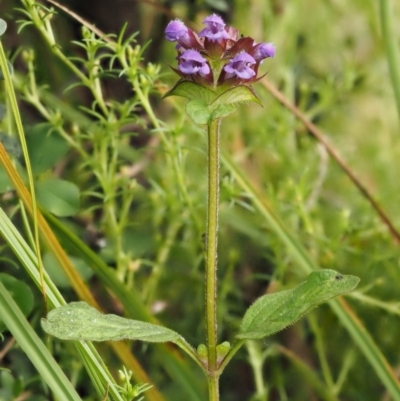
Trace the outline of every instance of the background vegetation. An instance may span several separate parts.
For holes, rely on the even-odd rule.
[[[304,280],[305,272],[300,260],[267,219],[265,209],[279,218],[292,238],[319,268],[329,268],[361,277],[359,288],[345,299],[392,368],[395,384],[400,365],[398,342],[400,335],[399,314],[400,252],[394,228],[390,230],[366,196],[314,135],[317,127],[386,214],[394,227],[400,227],[398,212],[400,197],[398,174],[400,168],[399,121],[385,43],[382,37],[379,2],[353,1],[264,1],[132,2],[64,2],[66,6],[104,32],[117,34],[99,39],[89,25],[55,7],[43,15],[27,0],[2,2],[2,17],[10,25],[2,41],[15,70],[13,78],[26,135],[39,206],[79,275],[65,277],[50,242],[42,235],[43,264],[67,302],[91,295],[105,311],[145,320],[156,320],[183,334],[192,345],[204,342],[204,268],[202,235],[205,229],[206,177],[206,140],[203,128],[195,125],[184,113],[184,100],[160,98],[177,79],[167,66],[175,64],[174,46],[163,39],[163,30],[170,19],[178,17],[198,28],[206,15],[216,12],[246,35],[276,44],[276,57],[262,65],[268,75],[255,87],[265,106],[245,105],[223,122],[221,144],[224,155],[222,168],[219,261],[219,339],[231,341],[248,306],[261,294],[292,287]],[[221,380],[222,400],[398,400],[368,356],[368,352],[346,328],[326,304],[290,328],[262,342],[248,342],[224,373]],[[144,395],[149,400],[156,388],[165,400],[204,400],[206,387],[200,369],[172,348],[130,343],[128,347],[148,376],[145,380],[115,349],[103,344],[96,348],[114,376],[123,364],[134,372],[134,380],[151,382],[155,387]],[[1,244],[1,271],[27,283],[34,296],[29,322],[46,343],[83,399],[102,399],[89,382],[83,363],[73,344],[45,338],[39,324],[45,313],[42,296],[4,239]],[[7,330],[0,351],[2,366],[10,370],[0,370],[0,398],[6,400],[51,400],[48,388]],[[0,172],[1,206],[33,248],[26,210],[2,168]],[[0,94],[5,105],[2,142],[24,180],[27,174],[15,140],[16,132],[4,91]],[[399,49],[400,28],[398,23],[389,37]],[[394,1],[389,12],[394,21],[400,16],[400,5]],[[289,109],[274,94],[273,87],[297,110]],[[306,127],[295,115],[296,110],[316,126]]]

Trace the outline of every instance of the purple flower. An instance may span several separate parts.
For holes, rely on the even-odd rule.
[[[204,24],[206,24],[206,28],[202,30],[199,34],[200,37],[205,37],[212,41],[219,41],[222,39],[229,39],[230,37],[228,33],[225,29],[225,24],[221,17],[215,14],[211,14],[213,15],[206,17],[203,21]]]
[[[254,70],[249,66],[255,64],[256,64],[256,60],[246,52],[242,52],[237,54],[234,58],[230,60],[228,64],[223,68],[226,73],[226,80],[234,76],[238,78],[247,80],[252,78],[256,74]]]
[[[190,29],[179,19],[171,20],[164,31],[167,41],[177,42],[176,48],[178,55],[178,68],[173,70],[184,80],[191,81],[214,90],[219,86],[228,88],[239,85],[249,85],[256,81],[259,67],[265,59],[275,56],[275,46],[271,43],[256,43],[253,38],[240,35],[238,30],[225,24],[224,20],[215,13],[206,17],[203,21],[205,28],[199,33]]]
[[[198,51],[194,50],[186,50],[181,54],[179,58],[180,62],[178,67],[181,72],[185,74],[195,74],[199,73],[200,76],[204,77],[210,73],[210,68],[208,64],[206,59],[202,57]]]
[[[188,29],[182,21],[178,19],[177,19],[170,21],[165,30],[165,35],[167,40],[172,42],[184,39],[185,37],[189,37]]]
[[[275,53],[275,46],[271,43],[260,43],[253,48],[252,54],[254,58],[257,62],[260,61],[264,60],[265,58],[274,57]]]

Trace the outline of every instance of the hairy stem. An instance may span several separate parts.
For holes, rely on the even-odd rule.
[[[207,214],[206,249],[206,292],[205,296],[206,312],[206,323],[209,379],[208,381],[209,389],[209,401],[215,401],[219,399],[218,386],[218,375],[216,375],[217,365],[217,354],[216,350],[217,342],[216,299],[217,277],[216,273],[217,269],[217,245],[218,239],[217,234],[218,230],[219,188],[219,134],[220,120],[215,120],[208,124],[208,191]]]
[[[218,401],[219,399],[219,376],[213,375],[209,375],[208,378],[209,399],[209,401]]]

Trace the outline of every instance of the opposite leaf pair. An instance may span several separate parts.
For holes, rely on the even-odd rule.
[[[359,278],[349,275],[341,275],[335,271],[326,269],[311,273],[305,282],[293,289],[265,295],[259,298],[247,311],[242,321],[239,333],[235,336],[238,340],[259,339],[273,334],[282,330],[296,321],[311,309],[336,296],[350,291],[358,285]],[[140,321],[127,319],[111,314],[105,315],[83,302],[74,302],[53,310],[48,314],[47,319],[42,319],[42,327],[47,333],[64,340],[89,341],[98,341],[131,339],[149,342],[174,342],[183,349],[187,350],[187,343],[179,334],[165,327]],[[202,365],[205,361],[201,360]]]

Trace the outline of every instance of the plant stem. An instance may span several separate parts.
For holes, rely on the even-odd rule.
[[[206,330],[207,334],[208,366],[209,376],[208,380],[209,390],[209,401],[215,401],[219,400],[218,384],[217,363],[217,354],[216,350],[217,342],[216,299],[217,277],[216,273],[217,269],[218,216],[219,202],[219,135],[220,119],[208,123],[208,191],[207,214],[206,245]]]
[[[209,399],[209,401],[218,401],[219,399],[219,376],[215,375],[209,375],[208,378]]]

